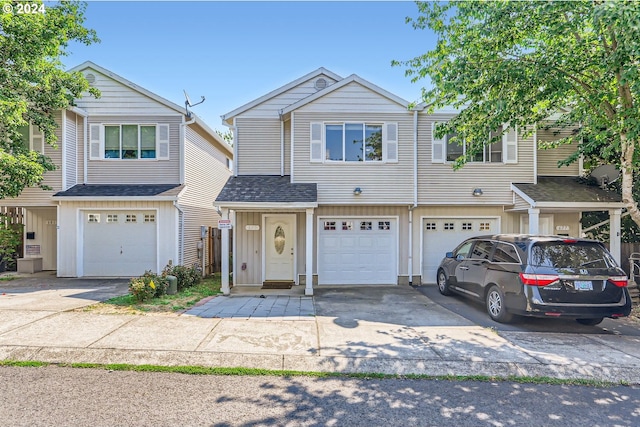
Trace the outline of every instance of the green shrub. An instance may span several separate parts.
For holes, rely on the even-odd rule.
[[[136,278],[132,278],[129,283],[129,290],[136,300],[140,302],[143,302],[155,297],[159,297],[165,294],[168,287],[168,281],[165,277],[156,275],[156,274],[150,271],[146,271],[142,276]]]
[[[172,265],[171,260],[163,270],[162,276],[171,275],[177,277],[177,290],[180,291],[194,286],[198,284],[202,281],[202,276],[200,270],[195,267],[187,267],[180,265]]]

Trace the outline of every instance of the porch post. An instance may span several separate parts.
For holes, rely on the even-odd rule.
[[[531,208],[529,210],[528,208],[529,222],[529,234],[539,234],[539,219],[540,209]]]
[[[315,209],[311,208],[306,210],[306,266],[305,270],[306,274],[306,278],[305,295],[309,296],[313,295],[313,255],[314,241],[313,226],[314,210]]]
[[[618,264],[621,265],[621,209],[613,209],[609,210],[610,222],[610,252]]]
[[[224,227],[221,231],[221,290],[226,297],[230,294],[229,271],[229,230]],[[222,219],[229,219],[229,208],[222,208]]]

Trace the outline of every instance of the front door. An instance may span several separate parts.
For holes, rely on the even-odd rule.
[[[296,215],[269,215],[264,218],[265,223],[263,241],[263,252],[265,257],[264,264],[264,281],[294,281],[294,271],[296,248]]]

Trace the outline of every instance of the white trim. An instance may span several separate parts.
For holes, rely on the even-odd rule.
[[[296,285],[298,284],[297,277],[297,261],[298,253],[297,230],[297,214],[266,213],[262,215],[262,234],[261,232],[262,245],[261,249],[262,253],[262,266],[261,279],[260,283],[263,283],[266,279],[266,261],[267,256],[266,245],[266,223],[268,217],[285,218],[291,221],[293,237],[293,276],[292,280]]]
[[[238,153],[238,130],[236,124],[236,118],[234,118],[233,121],[233,126],[231,127],[233,135],[233,166],[233,176],[238,176],[238,167],[239,159],[237,155]]]
[[[342,80],[342,77],[322,67],[270,92],[221,116],[222,122],[228,122],[229,119],[233,118],[235,122],[235,117],[244,112],[258,105],[283,93],[313,78],[321,75],[325,75],[336,81]]]
[[[316,217],[316,258],[315,262],[316,266],[316,270],[318,273],[318,284],[322,281],[319,276],[320,264],[318,260],[319,254],[320,233],[323,228],[321,226],[321,222],[327,219],[370,219],[374,220],[387,219],[395,220],[396,227],[395,232],[396,236],[395,241],[396,267],[396,286],[397,284],[401,269],[400,250],[399,252],[400,244],[400,215],[323,215]]]
[[[420,222],[419,232],[420,242],[420,274],[422,283],[432,283],[430,282],[425,282],[425,278],[422,276],[424,272],[424,224],[425,220],[434,220],[449,219],[453,220],[468,219],[472,220],[483,219],[493,219],[497,221],[497,233],[484,233],[487,234],[500,234],[502,225],[501,222],[501,216],[487,215],[458,216],[447,216],[439,215],[435,216],[427,215],[420,215]]]
[[[285,161],[285,137],[284,122],[282,117],[280,117],[280,147],[281,151],[280,160],[280,176],[284,176],[285,166],[284,167]]]
[[[293,113],[292,113],[290,118],[291,124],[291,137],[290,146],[291,144],[290,153],[290,182],[293,183],[295,182],[294,175],[294,155],[295,149],[294,151],[295,135],[295,117]]]
[[[60,125],[61,133],[61,158],[62,156],[61,165],[61,179],[62,189],[65,190],[67,189],[67,176],[66,178],[67,162],[66,156],[67,154],[67,150],[66,146],[67,142],[66,129],[67,128],[66,123],[67,118],[66,115],[67,114],[66,110],[61,110],[61,127]]]
[[[309,208],[318,208],[318,202],[281,202],[283,203],[276,202],[232,202],[216,201],[215,204],[220,207],[237,210],[303,210]]]

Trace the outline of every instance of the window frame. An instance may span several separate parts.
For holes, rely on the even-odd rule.
[[[104,132],[104,143],[101,152],[103,159],[108,160],[142,160],[146,161],[158,159],[159,146],[158,135],[159,130],[157,124],[139,123],[109,123],[103,124]],[[136,139],[136,158],[123,157],[123,153],[132,149],[124,147],[124,136],[123,126],[137,126]],[[142,157],[142,153],[143,149],[142,144],[142,127],[154,127],[155,148],[153,157]],[[107,157],[106,153],[107,149],[106,145],[107,141],[107,128],[119,128],[118,137],[119,135],[119,141],[118,157]]]
[[[518,133],[517,128],[511,128],[508,123],[502,125],[503,132],[501,139],[501,161],[491,161],[492,154],[491,150],[492,146],[500,143],[500,141],[490,144],[483,144],[482,156],[482,160],[475,160],[470,157],[467,161],[468,163],[493,165],[502,164],[513,164],[518,163],[517,155],[518,147]],[[447,134],[440,138],[435,138],[435,129],[438,124],[446,122],[443,121],[432,121],[432,140],[432,163],[438,163],[451,164],[455,162],[455,159],[451,160],[448,159],[450,140],[455,134]],[[455,144],[462,147],[462,152],[461,156],[467,157],[467,142],[464,136],[457,136],[462,139],[462,144]],[[487,142],[490,141],[495,131],[489,131]],[[508,156],[510,147],[512,147],[513,155],[512,160]],[[456,158],[460,157],[459,154]]]
[[[330,120],[326,121],[310,122],[310,163],[343,164],[373,164],[398,163],[398,138],[399,128],[397,122],[371,121],[356,119],[354,120]],[[348,125],[359,125],[362,129],[362,145],[361,150],[362,156],[362,160],[349,160],[346,158],[348,153],[346,144],[348,129]],[[327,158],[327,126],[335,126],[340,127],[341,136],[340,144],[342,149],[341,158],[334,160]],[[367,128],[372,127],[380,127],[380,152],[376,159],[367,159],[367,146],[366,142],[367,136]]]
[[[89,160],[126,161],[161,161],[170,159],[170,125],[165,123],[157,123],[147,122],[133,123],[114,122],[110,123],[93,123],[89,124]],[[130,158],[123,158],[123,126],[137,126],[137,142],[136,157]],[[118,128],[118,157],[113,157],[107,156],[107,149],[106,145],[107,133],[107,128]],[[155,139],[154,157],[143,157],[143,152],[152,151],[143,146],[143,127],[153,127],[155,131],[153,134]]]

